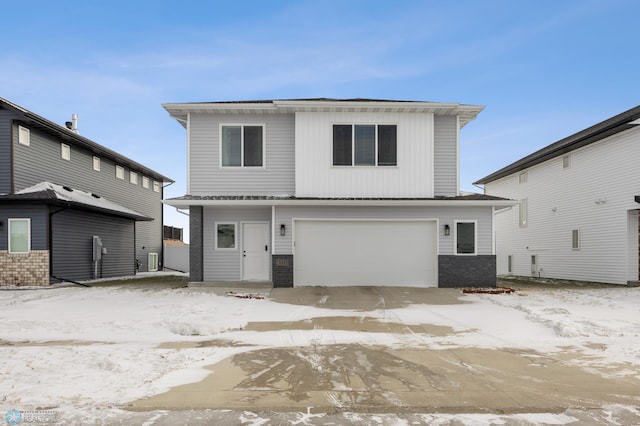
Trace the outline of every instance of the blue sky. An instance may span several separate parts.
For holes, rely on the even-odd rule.
[[[71,113],[78,113],[81,134],[173,178],[177,182],[164,191],[167,198],[186,193],[186,131],[164,111],[160,103],[227,100],[326,97],[347,98],[356,97],[447,102],[483,105],[487,108],[461,132],[461,190],[475,190],[474,181],[546,145],[639,104],[638,78],[640,74],[639,28],[640,3],[634,0],[438,1],[387,0],[249,1],[25,0],[3,4],[0,31],[0,95],[59,124],[69,120]],[[166,207],[166,224],[187,227],[187,218]]]

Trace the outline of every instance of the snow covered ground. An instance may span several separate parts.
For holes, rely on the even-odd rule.
[[[128,424],[127,417],[148,425],[162,424],[169,414],[164,412],[132,414],[120,408],[129,401],[164,392],[176,385],[199,381],[210,372],[204,368],[240,352],[262,348],[360,342],[393,346],[420,344],[435,349],[458,347],[518,348],[550,353],[565,351],[569,347],[583,354],[579,361],[582,367],[604,374],[640,378],[640,288],[529,289],[510,295],[461,295],[462,300],[473,303],[446,305],[413,305],[398,309],[379,309],[367,312],[327,309],[277,303],[268,299],[243,299],[218,295],[194,289],[130,289],[123,287],[64,288],[0,291],[0,419],[10,410],[54,409],[61,424]],[[284,333],[241,330],[249,322],[306,320],[315,316],[364,316],[408,324],[431,324],[451,327],[457,332],[442,336],[384,333],[371,333],[365,337],[362,332],[319,329]],[[564,412],[508,415],[468,414],[426,414],[419,420],[433,424],[573,424],[580,417]],[[344,414],[344,422],[376,424],[413,424],[402,417]],[[182,349],[170,348],[166,343],[211,341],[224,338],[235,345]],[[269,422],[255,413],[240,413],[234,424],[261,425]],[[623,411],[640,417],[638,406],[603,407],[603,412]],[[312,424],[313,415],[300,413],[290,424]]]

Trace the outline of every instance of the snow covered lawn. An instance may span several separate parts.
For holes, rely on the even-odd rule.
[[[472,303],[445,305],[412,305],[397,309],[378,308],[369,312],[328,309],[277,303],[271,300],[247,299],[217,295],[193,289],[135,289],[122,287],[74,287],[40,290],[0,290],[0,414],[3,418],[7,410],[51,409],[78,422],[96,422],[128,415],[119,408],[133,400],[161,393],[174,386],[201,380],[210,372],[204,368],[240,352],[264,348],[364,342],[368,344],[408,347],[419,345],[434,349],[464,347],[525,349],[543,353],[563,352],[569,348],[580,354],[579,365],[602,375],[634,377],[640,379],[640,288],[529,289],[510,295],[460,295],[461,300]],[[367,317],[402,324],[429,324],[451,327],[454,332],[443,335],[423,335],[412,333],[373,333],[322,329],[266,332],[242,330],[250,322],[288,322],[328,316]],[[528,421],[567,425],[576,419],[568,415],[547,413],[544,417],[532,414]],[[450,414],[441,418],[462,420],[466,423],[484,424],[488,417]],[[245,413],[246,421],[238,424],[263,424]],[[621,407],[639,415],[637,407]],[[182,349],[170,346],[183,343]]]

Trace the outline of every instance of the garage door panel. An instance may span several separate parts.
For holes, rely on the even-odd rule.
[[[294,278],[296,286],[313,285],[337,286],[342,285],[436,286],[436,238],[434,221],[295,221],[295,247]]]

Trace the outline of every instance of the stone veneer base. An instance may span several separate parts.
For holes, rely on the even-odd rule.
[[[33,250],[25,254],[11,254],[6,250],[0,250],[0,285],[7,286],[46,286],[50,285],[49,274],[49,250]]]

